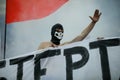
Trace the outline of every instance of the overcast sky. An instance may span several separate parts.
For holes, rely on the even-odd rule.
[[[7,54],[6,52],[7,57],[10,57],[18,55],[27,53],[36,50],[40,43],[44,41],[49,41],[51,37],[50,34],[51,27],[56,23],[61,23],[64,27],[65,31],[64,36],[64,40],[63,38],[62,42],[68,41],[72,39],[82,32],[81,31],[92,21],[89,18],[89,16],[92,16],[94,12],[95,9],[99,9],[102,13],[101,17],[99,21],[95,26],[95,27],[86,39],[96,39],[96,37],[106,37],[104,38],[113,37],[120,37],[120,10],[119,6],[120,4],[120,0],[70,0],[58,10],[51,15],[47,16],[46,18],[42,19],[28,21],[22,22],[24,23],[19,22],[17,27],[16,28],[16,24],[8,24],[8,26],[12,26],[7,29]],[[2,30],[1,26],[4,27],[4,23],[5,7],[5,0],[0,0],[0,30]],[[9,54],[10,53],[12,54]]]

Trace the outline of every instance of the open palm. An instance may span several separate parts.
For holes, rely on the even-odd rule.
[[[102,13],[101,14],[97,8],[94,13],[93,17],[89,16],[93,22],[97,22],[99,19]]]

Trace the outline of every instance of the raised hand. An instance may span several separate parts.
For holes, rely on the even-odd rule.
[[[89,16],[92,21],[96,23],[99,19],[102,13],[98,11],[100,10],[96,9],[94,13],[93,17]]]

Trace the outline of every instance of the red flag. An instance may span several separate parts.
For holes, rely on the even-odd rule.
[[[7,0],[6,13],[6,23],[9,23],[22,21],[36,19],[42,18],[47,16],[55,11],[59,8],[66,2],[69,0]]]

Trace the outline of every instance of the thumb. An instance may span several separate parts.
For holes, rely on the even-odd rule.
[[[93,21],[94,21],[92,17],[90,15],[89,18]]]

